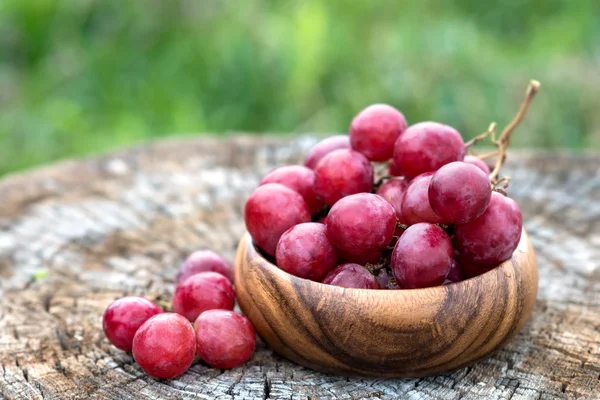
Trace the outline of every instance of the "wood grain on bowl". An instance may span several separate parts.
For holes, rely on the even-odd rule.
[[[379,290],[349,289],[327,285],[295,277],[281,270],[261,256],[256,250],[249,235],[245,234],[239,243],[235,268],[235,283],[239,304],[243,311],[254,324],[258,333],[274,351],[297,363],[320,371],[350,376],[417,377],[435,374],[459,368],[484,357],[504,344],[522,328],[532,312],[537,293],[538,276],[535,255],[525,230],[518,247],[511,259],[483,275],[453,284],[425,289],[401,290]]]

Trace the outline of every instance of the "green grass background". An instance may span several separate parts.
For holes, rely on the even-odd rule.
[[[600,0],[505,0],[492,3],[478,0],[435,1],[187,0],[0,0],[0,175],[53,160],[99,152],[168,135],[239,132],[285,133],[346,131],[352,116],[371,102],[387,102],[403,111],[410,123],[431,119],[455,126],[467,139],[485,130],[493,119],[503,127],[515,113],[530,78],[541,80],[542,89],[522,127],[515,134],[514,145],[582,149],[600,147]]]

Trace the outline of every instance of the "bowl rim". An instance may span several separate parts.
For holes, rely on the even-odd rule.
[[[422,288],[377,289],[354,288],[350,288],[327,284],[296,276],[285,271],[267,259],[255,245],[248,231],[245,232],[240,241],[247,241],[246,251],[248,258],[252,259],[256,258],[260,258],[262,267],[267,267],[273,273],[291,281],[296,281],[311,285],[319,285],[332,288],[342,289],[346,291],[350,291],[374,293],[376,292],[385,293],[393,293],[396,291],[404,292],[409,291],[417,292],[446,291],[449,286],[458,287],[463,284],[467,288],[473,281],[485,279],[485,276],[493,273],[497,270],[507,267],[512,261],[516,252],[521,251],[525,252],[534,251],[530,244],[529,237],[523,226],[521,232],[521,236],[518,245],[509,258],[498,265],[479,275],[458,281],[440,285]]]

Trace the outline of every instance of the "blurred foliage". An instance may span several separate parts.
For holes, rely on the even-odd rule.
[[[503,127],[515,113],[530,78],[540,79],[543,87],[524,124],[515,134],[514,145],[575,148],[600,147],[600,0],[505,0],[497,3],[474,0],[400,2],[396,1],[170,0],[0,0],[0,174],[56,159],[101,151],[160,136],[201,132],[345,132],[353,115],[372,102],[388,102],[403,111],[409,121],[436,120],[455,126],[467,139],[484,130],[493,119]]]

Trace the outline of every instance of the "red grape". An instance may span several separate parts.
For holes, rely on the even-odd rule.
[[[379,195],[389,202],[394,208],[396,212],[398,220],[403,224],[402,209],[402,203],[405,192],[409,185],[408,181],[403,178],[393,178],[386,181],[380,186],[376,192]]]
[[[375,194],[361,193],[342,198],[331,208],[327,221],[327,236],[336,247],[344,251],[354,254],[361,254],[379,250],[385,247],[392,239],[396,225],[396,214],[394,209],[386,200]]]
[[[129,296],[116,300],[108,306],[103,316],[103,330],[106,336],[115,347],[127,352],[131,352],[133,339],[136,332],[141,325],[152,316],[164,312],[161,308],[146,298],[135,296]]]
[[[308,207],[300,194],[280,184],[272,183],[260,186],[249,196],[244,209],[244,217],[246,226],[255,244],[268,254],[274,256],[279,239],[286,230],[295,225],[304,222],[309,222],[311,218]]]
[[[391,277],[387,269],[381,269],[375,277],[380,288],[383,289],[390,289],[391,282]]]
[[[358,254],[354,254],[338,249],[337,250],[338,260],[340,264],[347,263],[354,263],[362,265],[371,264],[375,264],[379,263],[382,257],[382,253],[378,251],[374,251]]]
[[[230,369],[241,365],[249,360],[255,348],[256,340],[255,329],[249,320],[240,314],[226,310],[208,310],[199,315],[194,324],[197,355],[213,368]]]
[[[317,165],[320,160],[326,155],[335,150],[342,149],[348,149],[351,147],[349,137],[346,135],[336,135],[324,139],[318,143],[314,146],[309,151],[304,162],[304,165],[309,168],[314,169]]]
[[[204,311],[211,309],[233,309],[235,304],[235,294],[230,281],[222,275],[215,272],[203,272],[194,275],[185,280],[177,287],[173,296],[173,311],[185,317],[192,322]]]
[[[343,197],[353,194],[364,192],[370,192],[374,185],[374,172],[373,167],[367,158],[360,153],[349,149],[340,149],[332,152],[325,156],[319,163],[315,169],[315,190],[319,198],[327,204],[331,206],[337,201]]]
[[[374,104],[364,109],[352,120],[349,131],[350,142],[353,149],[362,153],[369,159],[373,161],[385,161],[392,157],[394,144],[397,139],[406,129],[407,125],[406,120],[403,114],[393,107],[385,104]]]
[[[402,288],[421,288],[440,285],[444,282],[451,267],[453,256],[453,250],[451,240],[444,230],[437,225],[425,223],[419,223],[409,227],[399,239],[392,253],[391,264],[393,275]]]
[[[461,224],[469,222],[482,215],[489,203],[491,195],[491,185],[489,177],[474,165],[463,162],[453,162],[443,166],[433,174],[429,185],[428,194],[429,203],[434,212],[447,222]]]
[[[423,173],[435,171],[444,165],[454,161],[462,161],[465,153],[464,143],[458,131],[451,127],[446,125],[434,122],[423,122],[411,126],[399,137],[394,146],[394,152],[393,157],[395,164],[402,173],[407,179],[411,179]]]
[[[522,215],[517,203],[513,200],[497,192],[492,192],[489,205],[484,213],[478,218],[468,223],[456,225],[454,232],[454,242],[460,256],[460,262],[468,265],[473,264],[483,267],[489,267],[496,266],[509,258],[517,247],[521,237],[522,227]]]
[[[138,330],[133,341],[133,356],[136,362],[146,373],[155,378],[172,379],[184,373],[191,365],[194,359],[196,344],[194,330],[190,322],[180,315],[172,313],[162,313],[149,318]]]
[[[303,166],[295,165],[289,165],[275,169],[268,174],[261,180],[260,185],[271,183],[279,183],[299,193],[303,198],[308,206],[311,215],[316,214],[325,204],[317,198],[314,188],[315,175],[313,170]]]
[[[232,269],[228,261],[214,251],[208,250],[202,250],[191,253],[181,266],[177,275],[176,281],[176,285],[178,285],[191,276],[201,272],[213,271],[221,274],[233,282]]]
[[[413,179],[409,184],[405,191],[403,198],[401,207],[402,213],[402,221],[407,224],[410,225],[422,222],[433,223],[444,223],[443,219],[434,212],[430,205],[428,192],[433,173],[429,172],[421,175]]]
[[[323,283],[331,285],[349,288],[376,289],[380,288],[378,281],[366,268],[358,264],[349,263],[347,264],[342,264],[327,274],[327,275],[323,281]]]
[[[460,262],[460,267],[462,279],[466,279],[478,276],[491,270],[498,266],[483,266],[471,263]]]
[[[293,275],[303,278],[319,281],[331,270],[337,266],[337,256],[335,248],[326,235],[326,225],[319,223],[303,223],[295,226],[286,231],[281,237],[278,244],[276,252],[276,262],[279,268]]]
[[[464,162],[474,165],[480,169],[486,174],[489,175],[491,171],[490,170],[489,166],[482,160],[475,156],[471,155],[465,155],[464,160]]]
[[[450,269],[447,276],[446,275],[446,280],[453,282],[458,282],[462,280],[463,279],[460,265],[456,259],[453,259],[452,262]]]

